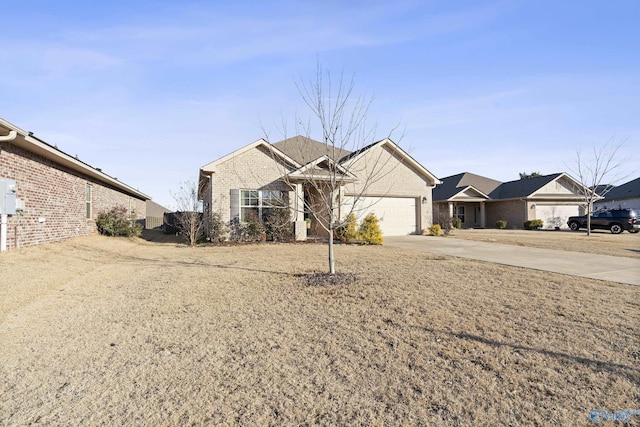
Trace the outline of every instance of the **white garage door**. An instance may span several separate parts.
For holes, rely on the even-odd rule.
[[[378,219],[384,236],[408,235],[416,232],[416,198],[370,197],[365,198],[360,198],[356,204],[354,211],[358,219],[358,223],[369,213],[374,213]],[[345,197],[345,205],[349,209],[353,202],[353,198]]]
[[[553,229],[557,226],[564,229],[568,228],[567,223],[568,216],[575,216],[579,215],[579,209],[578,205],[546,205],[536,204],[536,218],[544,221],[543,229]]]

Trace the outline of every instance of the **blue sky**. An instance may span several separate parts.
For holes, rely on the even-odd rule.
[[[313,79],[317,61],[337,75],[343,68],[347,76],[355,75],[356,92],[375,97],[368,119],[375,121],[381,138],[398,125],[394,139],[438,178],[466,171],[505,181],[517,179],[519,171],[564,172],[578,149],[587,150],[611,140],[627,139],[625,171],[637,177],[640,166],[637,155],[640,142],[640,7],[639,1],[328,1],[152,1],[120,0],[105,2],[57,0],[4,2],[0,50],[0,116],[151,196],[155,201],[173,208],[172,195],[184,180],[196,180],[199,167],[268,134],[272,143],[280,139],[279,123],[307,113],[294,84],[298,78]]]

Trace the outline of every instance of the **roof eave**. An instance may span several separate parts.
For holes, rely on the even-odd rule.
[[[93,167],[37,138],[32,136],[31,134],[0,118],[0,124],[5,128],[16,131],[18,135],[10,143],[23,149],[48,159],[60,165],[83,174],[104,183],[112,186],[130,195],[143,200],[149,200],[152,198],[147,195]]]

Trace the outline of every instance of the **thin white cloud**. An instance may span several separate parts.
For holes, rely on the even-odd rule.
[[[82,24],[65,29],[55,37],[80,49],[87,46],[100,51],[105,56],[123,56],[129,61],[160,60],[167,63],[186,61],[190,63],[227,63],[276,54],[292,54],[304,52],[320,52],[357,47],[387,46],[424,39],[431,39],[447,34],[471,30],[493,21],[508,9],[504,3],[498,2],[467,8],[459,12],[431,14],[424,11],[422,5],[405,2],[392,8],[385,4],[332,7],[322,4],[304,4],[279,15],[278,9],[284,9],[287,4],[277,3],[266,20],[261,11],[225,9],[215,4],[195,11],[188,7],[183,10],[177,9],[170,23],[162,16],[126,17],[119,22],[105,24],[101,27],[84,28]],[[403,17],[406,22],[403,26],[386,24]]]
[[[58,73],[73,70],[83,70],[108,68],[122,64],[121,60],[113,56],[94,50],[86,48],[71,48],[59,46],[43,47],[41,60],[44,61],[45,67],[50,70]]]

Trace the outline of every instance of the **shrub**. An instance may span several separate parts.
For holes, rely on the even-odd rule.
[[[461,229],[462,227],[462,220],[459,218],[454,218],[453,221],[453,227],[457,229]]]
[[[536,229],[540,228],[544,225],[544,221],[540,219],[536,219],[532,220],[529,220],[524,222],[524,228],[528,230]]]
[[[265,227],[263,223],[255,212],[252,211],[248,213],[245,219],[244,230],[244,241],[258,241],[262,239],[262,236],[265,232]]]
[[[378,219],[373,213],[369,213],[363,220],[358,230],[358,235],[361,241],[366,244],[383,244],[383,239],[382,232],[379,225]]]
[[[101,212],[96,219],[96,225],[100,234],[110,236],[124,236],[129,237],[136,236],[140,236],[142,229],[142,225],[135,222],[135,216],[128,213],[128,209],[123,206],[117,206],[106,212]]]
[[[268,240],[284,242],[292,240],[293,234],[293,227],[289,210],[280,208],[274,208],[269,211],[266,216],[264,225],[266,233],[266,237]]]
[[[434,236],[439,236],[442,234],[442,230],[440,225],[438,224],[434,224],[429,227],[429,235]]]
[[[452,228],[452,220],[446,215],[441,215],[439,216],[439,220],[438,222],[444,235],[447,236],[450,232]]]
[[[236,217],[231,220],[229,224],[229,240],[239,242],[244,241],[245,229],[245,225],[238,220],[240,219]]]
[[[203,213],[196,211],[179,211],[175,213],[175,226],[177,230],[177,234],[181,236],[189,245],[193,246],[204,241],[205,239]]]
[[[219,243],[224,241],[229,230],[229,229],[222,220],[222,214],[218,212],[211,213],[209,224],[209,231],[208,235],[210,242],[215,243]]]
[[[259,218],[256,212],[251,211],[247,214],[243,223],[238,218],[234,218],[230,223],[230,232],[229,239],[233,241],[242,242],[253,242],[260,241],[265,233],[265,227],[263,222]]]
[[[347,242],[352,242],[358,239],[357,225],[357,221],[355,213],[350,213],[347,217],[342,225],[336,228],[335,232],[337,237],[340,241]]]
[[[505,229],[507,225],[507,221],[503,220],[498,220],[496,223],[496,227],[499,229]]]

